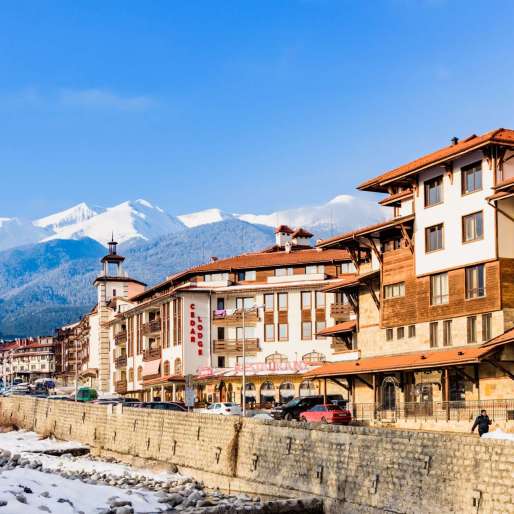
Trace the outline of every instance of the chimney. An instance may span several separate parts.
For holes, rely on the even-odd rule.
[[[218,261],[218,257],[216,256],[211,256],[210,259],[211,264],[213,262],[214,262]]]
[[[292,249],[292,245],[291,241],[287,241],[285,244],[285,251],[286,253],[290,253]]]
[[[454,146],[458,144],[459,140],[459,138],[454,136],[451,140],[452,146]]]
[[[311,246],[310,240],[314,235],[301,227],[299,227],[293,232],[291,236],[293,245],[298,246]]]
[[[282,248],[287,244],[285,243],[290,242],[293,231],[291,228],[286,225],[280,225],[275,229],[276,245]]]

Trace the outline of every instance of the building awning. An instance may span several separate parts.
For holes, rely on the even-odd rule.
[[[160,360],[155,360],[147,362],[143,362],[143,377],[152,377],[160,374]]]
[[[91,377],[97,377],[98,375],[98,369],[96,368],[89,368],[79,372],[79,376],[84,377],[90,376]]]
[[[356,327],[356,321],[354,320],[344,321],[333,326],[322,329],[315,334],[318,336],[331,336],[343,333],[346,333],[354,331]]]
[[[307,373],[305,377],[321,377],[340,376],[372,373],[422,369],[473,364],[478,363],[496,350],[509,343],[514,342],[514,328],[480,346],[472,347],[459,347],[442,350],[431,350],[414,352],[403,354],[368,357],[353,361],[346,361],[334,363],[327,363]]]
[[[499,191],[490,196],[486,197],[487,202],[488,201],[495,201],[505,199],[514,196],[514,191]]]
[[[402,201],[413,197],[413,190],[409,189],[387,196],[378,202],[380,205],[385,206],[399,205]]]
[[[180,375],[167,375],[160,377],[152,378],[153,379],[144,380],[144,385],[166,385],[172,383],[179,383],[184,384],[185,380],[184,376]]]

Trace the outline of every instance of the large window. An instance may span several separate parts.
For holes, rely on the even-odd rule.
[[[351,262],[344,262],[339,265],[339,273],[354,273],[356,270],[354,264]]]
[[[290,268],[276,268],[274,272],[275,276],[288,276],[293,275],[293,268],[289,267]]]
[[[288,297],[287,293],[278,293],[278,307],[280,311],[286,311],[288,308]]]
[[[450,346],[452,343],[452,320],[446,320],[444,321],[443,322],[443,345],[446,346]]]
[[[288,325],[285,323],[279,323],[278,326],[279,340],[282,341],[287,340],[288,338]]]
[[[432,252],[443,248],[443,223],[437,225],[425,228],[425,252]]]
[[[491,313],[487,313],[482,315],[482,339],[483,341],[487,341],[492,338],[491,337],[491,331],[492,315]]]
[[[443,193],[442,189],[443,185],[443,177],[439,176],[427,181],[425,181],[424,185],[425,203],[425,207],[436,205],[442,203],[443,199]]]
[[[470,343],[476,343],[477,339],[477,320],[476,316],[469,316],[467,319],[467,342]]]
[[[326,301],[325,294],[325,293],[321,291],[317,291],[315,294],[315,299],[316,305],[315,305],[317,309],[321,309],[325,308]]]
[[[449,300],[448,285],[448,273],[439,273],[430,277],[431,301],[431,305],[440,305],[447,304]]]
[[[466,298],[469,299],[484,297],[486,295],[485,282],[485,268],[483,264],[479,265],[473,266],[466,268],[465,272],[466,292]]]
[[[482,211],[468,215],[462,217],[462,239],[464,243],[470,242],[482,239],[484,234],[483,229],[483,212]]]
[[[270,312],[274,310],[274,295],[272,294],[266,294],[265,293],[264,298],[265,311]]]
[[[384,287],[384,297],[387,299],[399,297],[401,297],[405,295],[405,284],[404,282],[400,282],[398,283],[386,285]]]
[[[301,295],[301,306],[302,310],[310,310],[312,305],[311,303],[312,295],[310,291],[306,291],[308,292],[302,292]]]
[[[305,340],[311,340],[312,338],[312,322],[310,321],[303,321],[302,324],[302,339]]]
[[[307,265],[305,269],[305,273],[308,274],[323,274],[325,270],[324,269],[324,265]]]
[[[266,324],[265,327],[265,341],[274,341],[274,325],[272,324]]]
[[[430,347],[437,347],[438,345],[438,322],[431,322],[429,326],[430,332]]]
[[[249,309],[255,307],[256,303],[256,302],[254,297],[247,297],[241,298],[243,297],[240,297],[236,298],[236,308],[239,309],[245,308],[243,309]]]
[[[461,172],[462,178],[462,194],[468,194],[482,189],[482,173],[481,162],[478,162],[462,168]]]

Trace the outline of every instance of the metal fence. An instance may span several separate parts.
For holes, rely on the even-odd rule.
[[[514,399],[506,399],[504,400],[464,401],[436,402],[411,402],[397,403],[394,408],[386,409],[377,404],[369,403],[350,403],[348,408],[352,413],[353,419],[357,421],[384,420],[390,421],[406,419],[413,420],[452,421],[473,421],[481,410],[486,410],[489,417],[494,421],[514,421]]]

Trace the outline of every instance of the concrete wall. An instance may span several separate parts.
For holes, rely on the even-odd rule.
[[[514,513],[514,443],[505,441],[480,440],[477,436],[357,427],[307,426],[285,422],[275,423],[234,418],[133,409],[117,410],[110,407],[18,397],[9,397],[0,400],[0,421],[66,439],[73,439],[90,445],[99,453],[174,463],[189,470],[208,485],[265,494],[292,496],[317,495],[325,500],[326,512],[355,514],[391,512],[398,513]]]

